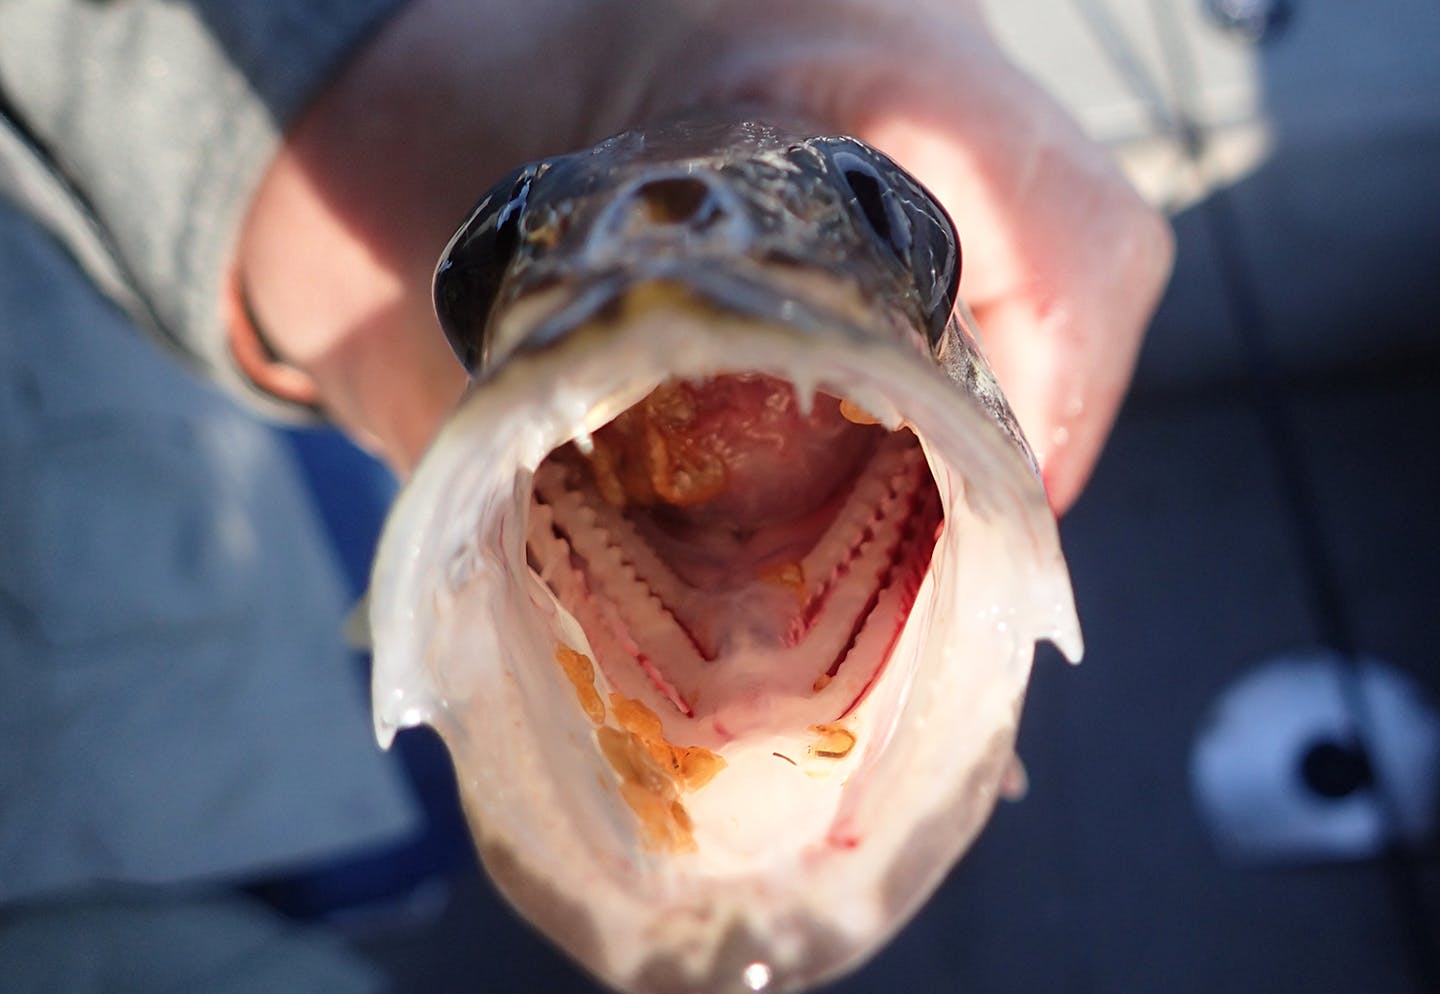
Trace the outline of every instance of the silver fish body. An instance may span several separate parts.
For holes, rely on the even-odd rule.
[[[453,238],[436,272],[437,313],[474,384],[401,495],[383,536],[371,591],[376,725],[383,743],[400,727],[431,723],[450,746],[475,840],[489,873],[520,912],[608,985],[635,992],[797,990],[857,965],[907,921],[984,824],[1008,768],[1035,641],[1049,638],[1075,659],[1081,648],[1066,569],[1032,457],[955,300],[960,245],[944,209],[893,161],[851,137],[810,136],[767,123],[694,121],[623,134],[589,150],[524,166],[494,187]]]

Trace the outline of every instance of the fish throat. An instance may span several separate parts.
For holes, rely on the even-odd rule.
[[[669,380],[592,435],[587,444],[568,443],[545,460],[536,472],[527,535],[529,564],[585,631],[597,663],[617,692],[656,711],[674,736],[718,751],[741,736],[781,736],[842,720],[857,705],[887,663],[928,567],[942,519],[939,495],[918,441],[907,427],[891,432],[855,404],[822,392],[803,403],[790,382],[763,374],[735,373],[694,380]]]

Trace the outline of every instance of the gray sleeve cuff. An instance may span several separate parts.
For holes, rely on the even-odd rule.
[[[403,0],[196,0],[190,3],[156,0],[100,4],[83,0],[8,0],[0,6],[0,90],[17,122],[90,216],[97,233],[147,313],[135,315],[191,358],[203,374],[253,403],[257,393],[230,357],[221,309],[227,265],[248,204],[287,127],[343,61]]]

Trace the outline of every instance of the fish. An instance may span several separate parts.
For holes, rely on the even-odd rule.
[[[1035,460],[983,354],[973,317],[958,296],[962,249],[953,222],[934,196],[889,157],[858,139],[780,120],[700,118],[671,121],[518,167],[486,193],[446,246],[433,278],[437,320],[472,382],[395,503],[383,531],[370,585],[374,718],[382,746],[403,728],[430,724],[448,745],[472,838],[487,872],[515,910],[606,986],[637,994],[805,990],[863,964],[912,917],[975,838],[1003,791],[1022,782],[1013,749],[1037,641],[1050,641],[1074,662],[1083,650],[1066,564]]]

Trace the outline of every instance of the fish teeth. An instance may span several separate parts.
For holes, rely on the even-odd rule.
[[[862,398],[858,398],[866,410],[874,416],[889,431],[898,431],[905,423],[904,419],[888,397],[864,390]]]
[[[816,391],[816,384],[814,379],[801,370],[791,369],[788,377],[792,385],[798,413],[805,418],[810,417],[814,409],[814,402]]]
[[[847,419],[859,424],[880,424],[892,433],[907,424],[887,395],[874,389],[854,384],[843,387],[833,384],[827,389],[841,400],[841,412]]]

